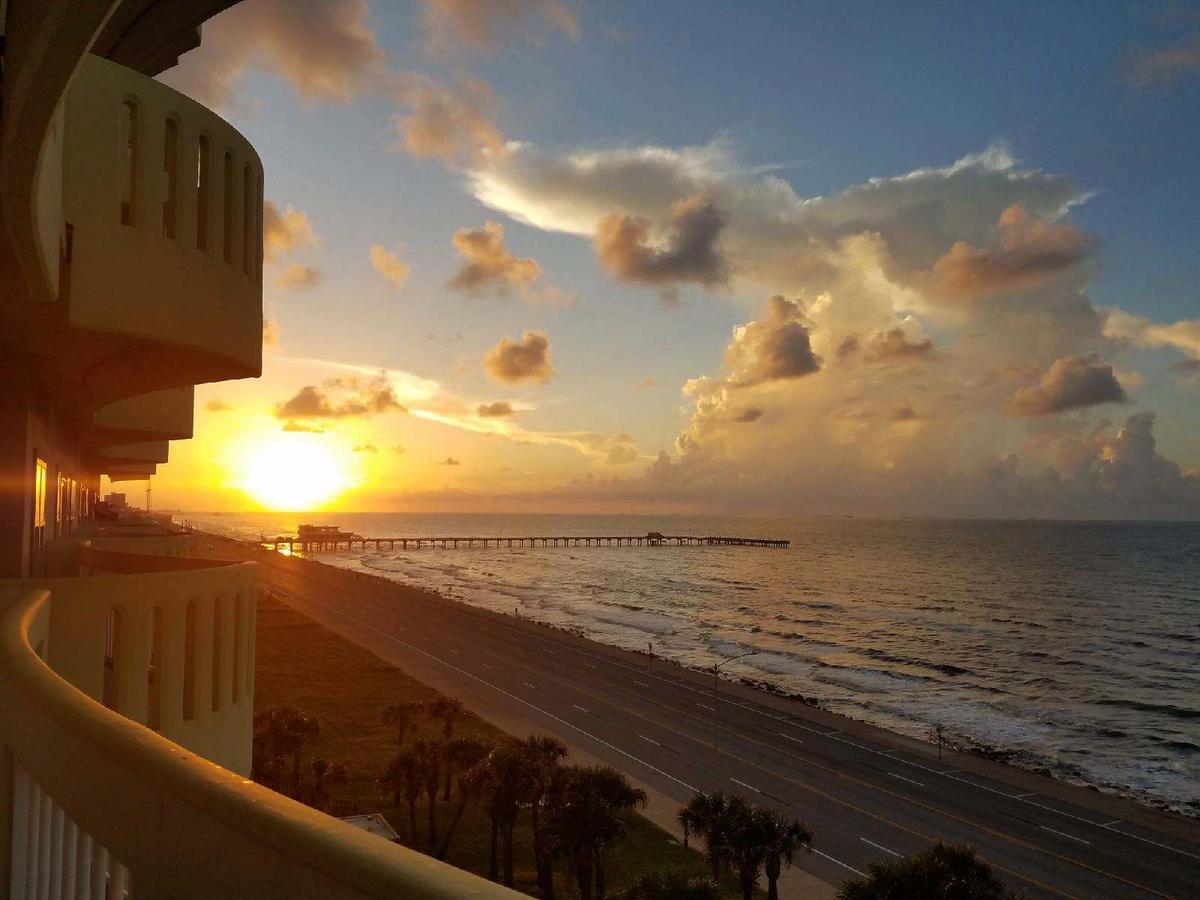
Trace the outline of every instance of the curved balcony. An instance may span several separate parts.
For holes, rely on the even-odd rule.
[[[94,414],[94,426],[91,430],[91,444],[100,447],[151,440],[179,440],[191,438],[193,434],[194,410],[194,386],[188,385],[130,397],[99,408]]]
[[[514,898],[520,895],[402,847],[388,843],[259,786],[187,752],[160,735],[109,710],[56,675],[41,657],[54,647],[53,617],[60,596],[52,589],[0,592],[0,684],[0,731],[13,760],[0,791],[0,821],[11,822],[6,853],[0,852],[0,869],[10,897],[107,896],[219,897],[308,898],[422,897],[427,898]]]
[[[261,373],[262,295],[262,167],[251,144],[217,114],[157,81],[97,56],[84,56],[65,98],[62,128],[62,203],[69,233],[69,253],[58,295],[65,299],[68,383],[75,382],[84,406],[94,408],[124,397],[184,385],[255,376]]]

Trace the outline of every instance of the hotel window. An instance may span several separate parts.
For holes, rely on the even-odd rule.
[[[105,706],[115,710],[118,706],[118,686],[121,628],[121,610],[113,608],[108,610],[106,620],[104,670],[103,674],[102,701]]]
[[[214,601],[213,611],[212,648],[212,681],[211,704],[212,711],[217,712],[221,709],[221,677],[223,626],[223,602],[221,597],[217,597]]]
[[[242,265],[244,274],[250,274],[252,270],[252,245],[255,232],[254,223],[254,201],[252,193],[252,177],[249,165],[245,165],[243,169],[242,190],[243,211],[242,234]]]
[[[130,100],[125,100],[124,107],[125,132],[122,163],[124,170],[121,180],[122,198],[121,196],[120,220],[123,225],[133,226],[137,224],[136,208],[137,204],[138,128],[138,114],[136,104]]]
[[[185,616],[183,691],[183,705],[182,716],[185,721],[195,719],[196,662],[197,638],[197,602],[193,600],[186,605]]]
[[[226,263],[232,263],[233,259],[233,163],[232,154],[227,151],[224,156],[223,187],[223,258]]]
[[[65,530],[66,518],[66,514],[65,503],[67,499],[67,480],[66,476],[60,473],[57,478],[56,487],[55,521],[54,526],[54,537],[62,536]]]
[[[196,190],[196,248],[202,250],[207,250],[209,190],[210,174],[209,170],[210,162],[210,143],[207,136],[200,136],[198,140],[197,157],[197,166],[195,186]]]
[[[47,464],[42,458],[35,458],[35,469],[33,503],[33,525],[31,535],[31,574],[35,575],[42,574],[37,570],[45,544],[46,518]]]
[[[235,596],[234,609],[231,689],[231,702],[236,705],[239,701],[240,693],[240,664],[242,637],[243,598],[240,592]]]
[[[176,239],[178,198],[179,164],[178,156],[179,130],[177,121],[169,117],[165,123],[163,167],[164,171],[165,191],[162,214],[162,236],[171,240]]]
[[[164,610],[162,606],[155,606],[152,611],[150,653],[148,680],[149,684],[147,703],[147,727],[157,731],[161,729],[162,683],[163,676],[162,667],[163,634],[164,624]]]

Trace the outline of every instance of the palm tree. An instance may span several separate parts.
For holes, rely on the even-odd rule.
[[[468,803],[472,797],[476,796],[483,783],[480,765],[493,747],[473,738],[458,738],[447,743],[444,755],[444,762],[448,768],[459,772],[458,784],[459,802],[444,835],[436,854],[437,859],[442,860],[446,858],[452,838]]]
[[[533,851],[538,883],[544,898],[551,900],[555,897],[552,862],[541,821],[541,809],[560,761],[567,755],[567,748],[560,740],[548,735],[531,735],[520,742],[519,746],[529,759],[531,776],[529,801],[532,819]]]
[[[724,835],[724,845],[726,857],[736,872],[744,900],[752,900],[753,892],[767,856],[764,827],[767,815],[765,810],[753,806],[735,795],[726,809],[726,823]]]
[[[844,882],[837,895],[840,900],[882,900],[895,897],[953,897],[957,900],[1015,900],[1019,895],[1009,890],[997,877],[989,864],[977,857],[974,847],[938,842],[934,847],[921,853],[886,862],[869,863],[866,876]]]
[[[403,748],[408,730],[416,727],[417,717],[423,708],[423,704],[414,702],[389,703],[384,709],[382,715],[382,721],[386,724],[393,725],[397,730],[397,741],[398,747]]]
[[[503,846],[504,884],[513,887],[513,833],[520,808],[530,794],[531,769],[528,757],[516,744],[504,744],[493,749],[481,764],[480,778],[491,826],[489,869],[489,879],[499,880],[499,848]]]
[[[292,766],[291,794],[297,797],[300,791],[300,762],[305,743],[320,734],[319,720],[306,714],[298,707],[289,705],[280,707],[273,706],[254,716],[255,745],[254,756],[258,765],[255,777],[274,790],[283,790],[282,766],[287,758],[291,756]]]
[[[719,881],[725,864],[727,853],[726,838],[731,821],[730,805],[739,799],[718,790],[712,793],[698,792],[678,813],[677,818],[684,832],[684,842],[687,847],[690,835],[698,835],[704,839],[706,858],[709,864],[711,876],[714,881]]]
[[[399,751],[387,765],[377,780],[380,791],[392,794],[392,806],[400,807],[402,795],[408,804],[410,834],[410,845],[417,846],[416,805],[423,787],[419,758],[412,747],[405,747]]]
[[[435,851],[437,844],[436,814],[437,796],[441,782],[441,772],[444,749],[443,742],[418,740],[413,748],[416,757],[420,783],[426,795],[428,805],[427,814],[427,844],[430,854]]]
[[[434,699],[421,704],[421,711],[431,718],[441,721],[443,740],[448,742],[453,739],[455,722],[467,716],[468,712],[459,700],[444,696],[440,696]],[[444,787],[444,800],[449,801],[451,794],[450,772],[447,772]]]
[[[778,881],[782,864],[792,865],[796,853],[803,849],[811,852],[813,834],[801,820],[788,819],[771,810],[758,807],[755,811],[757,822],[757,833],[765,852],[764,871],[768,881],[768,900],[779,900]]]
[[[604,900],[606,893],[604,871],[605,853],[626,831],[624,814],[646,803],[646,793],[632,786],[623,774],[608,766],[559,768],[551,787],[551,811],[545,828],[551,851],[566,859],[574,871],[582,900],[592,900],[594,883],[596,900]]]

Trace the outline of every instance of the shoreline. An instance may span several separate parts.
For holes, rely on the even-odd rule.
[[[1032,791],[1109,816],[1136,823],[1200,844],[1200,814],[1193,816],[1129,789],[1066,780],[1044,766],[1025,766],[1007,757],[1015,751],[995,747],[944,744],[941,755],[958,769],[1026,791]],[[286,556],[259,547],[257,543],[208,532],[198,532],[245,549],[251,558],[271,564],[284,559],[310,568],[314,574],[367,582],[396,592],[400,597],[415,596],[426,602],[448,605],[458,612],[518,628],[530,634],[549,631],[576,642],[593,653],[609,657],[628,666],[647,666],[652,661],[645,651],[623,648],[586,635],[582,629],[555,625],[524,616],[496,611],[419,584],[388,577],[363,566],[339,566],[316,557]],[[830,729],[938,762],[939,756],[937,745],[824,707],[818,700],[746,677],[721,677],[721,691]],[[701,670],[655,654],[652,665],[667,665],[673,674],[704,690],[712,690],[711,670]]]

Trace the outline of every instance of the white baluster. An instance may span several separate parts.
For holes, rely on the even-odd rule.
[[[63,849],[62,866],[61,896],[66,900],[74,900],[77,875],[76,869],[77,863],[78,839],[79,829],[72,819],[65,817],[62,844]]]
[[[107,849],[93,840],[92,845],[92,857],[90,887],[90,893],[92,900],[105,900],[107,893],[108,871],[109,863]]]
[[[30,816],[32,797],[34,786],[28,774],[19,764],[15,764],[13,775],[13,798],[11,852],[10,856],[11,866],[9,896],[17,900],[28,897],[30,878],[29,868]]]
[[[38,900],[50,900],[50,890],[52,802],[50,797],[43,789],[40,793],[38,865],[38,889],[37,896]]]
[[[62,877],[63,867],[63,840],[64,816],[62,808],[51,801],[50,854],[50,866],[48,884],[48,900],[61,900]]]
[[[109,891],[108,900],[123,900],[125,894],[128,881],[128,870],[120,863],[114,859],[111,866],[109,885]]]
[[[76,900],[91,900],[92,895],[93,840],[90,835],[78,828],[78,835],[76,857]]]

